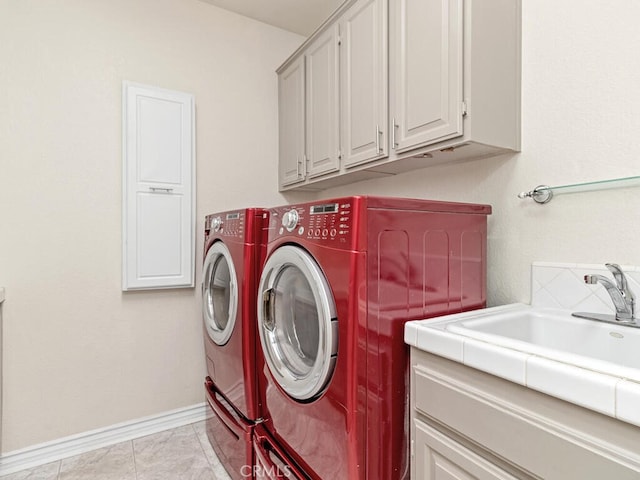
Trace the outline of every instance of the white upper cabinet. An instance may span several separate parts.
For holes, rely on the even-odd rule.
[[[306,71],[306,151],[307,175],[311,177],[339,170],[339,89],[338,68],[339,29],[338,25],[334,25],[320,35],[309,46],[305,54]]]
[[[387,86],[387,0],[359,0],[342,15],[340,22],[341,42],[341,95],[342,99],[341,120],[341,135],[343,166],[349,167],[387,156],[388,113]]]
[[[305,161],[300,165],[293,163],[289,154],[298,138],[280,129],[280,190],[296,188],[316,190],[363,179],[389,175],[446,162],[487,157],[520,150],[521,0],[348,0],[278,70],[280,83],[301,58],[307,61],[305,102],[306,116]],[[281,88],[281,115],[289,99],[283,97]],[[339,89],[335,90],[335,78],[339,78]],[[336,73],[334,53],[339,60]],[[337,36],[338,53],[333,48]],[[295,172],[295,184],[291,179]]]
[[[193,97],[189,94],[159,89],[125,82],[123,86],[123,252],[123,290],[161,288],[192,287],[194,283],[194,237],[195,233],[194,210],[194,122]]]
[[[306,175],[305,171],[306,165],[304,161],[305,151],[305,57],[301,56],[289,65],[285,70],[280,73],[278,81],[279,87],[279,172],[280,186],[282,187],[303,181]]]
[[[392,3],[392,21],[390,87],[392,94],[392,148],[399,152],[418,146],[462,135],[463,69],[463,43],[462,0],[397,0]]]

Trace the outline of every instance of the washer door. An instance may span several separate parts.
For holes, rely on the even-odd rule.
[[[202,296],[203,306],[203,317],[209,337],[218,345],[226,344],[232,333],[235,325],[238,302],[238,282],[233,262],[228,249],[224,243],[220,241],[213,244],[209,250],[204,262],[203,271]]]
[[[310,400],[322,393],[332,375],[335,366],[338,344],[338,333],[335,303],[326,278],[315,260],[303,248],[287,245],[275,250],[265,264],[260,282],[258,305],[259,334],[266,361],[273,376],[279,384],[292,398],[302,401]]]

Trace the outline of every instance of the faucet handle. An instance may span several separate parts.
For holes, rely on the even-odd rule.
[[[613,275],[615,281],[623,296],[627,299],[633,304],[635,303],[635,296],[632,290],[628,286],[628,282],[626,277],[620,266],[618,264],[608,263],[604,265],[610,270]]]
[[[625,290],[627,286],[626,278],[621,268],[618,264],[612,263],[606,263],[605,265],[607,269],[611,272],[617,285],[620,290]]]

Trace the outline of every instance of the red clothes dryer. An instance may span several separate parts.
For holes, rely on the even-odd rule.
[[[207,216],[205,220],[205,236],[202,290],[205,347],[208,375],[204,382],[208,402],[214,413],[207,422],[207,433],[214,450],[232,478],[237,479],[247,478],[245,473],[250,472],[253,464],[252,432],[260,411],[258,401],[256,371],[261,358],[257,341],[256,316],[256,301],[258,273],[264,259],[268,212],[261,209],[252,208],[243,210],[224,212]]]
[[[486,222],[491,206],[381,197],[347,197],[271,209],[267,253],[258,288],[258,330],[265,361],[264,376],[260,376],[264,423],[254,441],[257,471],[265,478],[278,478],[270,464],[281,462],[277,469],[291,473],[289,478],[395,480],[409,478],[408,350],[403,341],[404,322],[484,307],[486,299]]]

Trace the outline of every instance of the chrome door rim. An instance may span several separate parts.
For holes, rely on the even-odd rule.
[[[235,268],[229,250],[222,241],[218,241],[211,246],[204,261],[202,285],[202,307],[203,317],[207,332],[209,336],[216,344],[221,346],[227,343],[233,332],[235,326],[236,320],[238,301],[238,283]],[[217,323],[215,317],[212,298],[210,291],[212,275],[220,259],[224,259],[228,265],[230,279],[229,282],[229,297],[228,320],[224,328],[220,328]]]
[[[297,400],[305,401],[314,398],[323,392],[333,372],[335,365],[338,346],[338,334],[335,302],[326,278],[315,260],[302,248],[290,245],[286,245],[275,250],[265,263],[258,292],[258,320],[260,340],[268,368],[276,381],[288,395]],[[266,317],[270,317],[268,302],[269,293],[277,282],[280,274],[286,267],[296,267],[301,271],[311,287],[318,315],[319,326],[318,353],[311,369],[306,375],[297,375],[288,367],[279,354],[278,342],[272,321]]]

